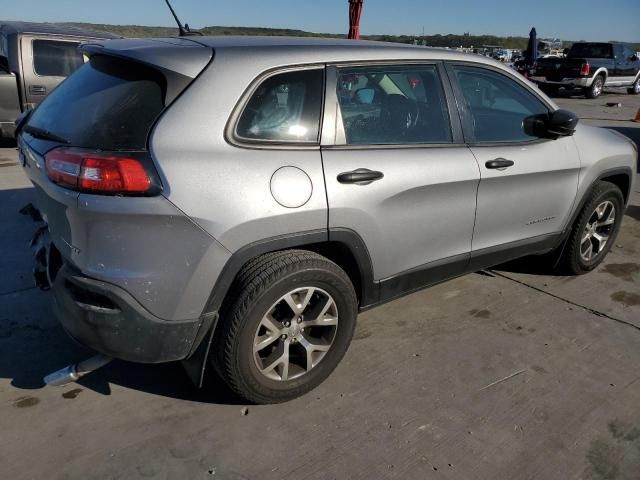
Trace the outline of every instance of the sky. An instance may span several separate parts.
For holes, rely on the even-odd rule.
[[[365,0],[361,29],[362,34],[396,34],[419,35],[424,30],[426,34],[460,33],[527,36],[532,26],[536,27],[539,38],[555,37],[567,40],[617,41],[640,42],[640,0],[527,0]],[[316,32],[344,33],[348,30],[347,0],[172,0],[173,5],[182,21],[195,28],[211,25],[293,28]],[[162,26],[174,25],[163,0],[1,0],[0,17],[4,20],[46,21],[72,21],[111,24],[128,24]]]

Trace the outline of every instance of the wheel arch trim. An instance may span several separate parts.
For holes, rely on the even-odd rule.
[[[628,178],[629,191],[631,189],[633,173],[631,167],[615,167],[617,168],[608,169],[601,172],[596,179],[593,180],[580,199],[570,217],[568,222],[563,231],[565,238],[569,235],[571,229],[580,213],[586,204],[592,191],[597,182],[601,181],[609,177],[617,175],[626,175]],[[628,200],[631,195],[631,191],[623,192],[624,198]]]
[[[268,238],[247,245],[234,252],[225,265],[212,290],[204,310],[203,314],[210,314],[219,310],[230,289],[235,278],[245,264],[255,257],[271,252],[297,248],[314,250],[314,246],[330,245],[337,242],[347,248],[355,261],[360,278],[360,287],[359,298],[366,304],[375,303],[377,299],[377,292],[374,287],[372,263],[365,243],[361,236],[354,231],[346,228],[337,228],[335,229],[321,229]]]

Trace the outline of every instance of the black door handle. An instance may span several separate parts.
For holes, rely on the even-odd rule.
[[[384,176],[383,172],[378,171],[374,171],[363,168],[360,168],[353,171],[349,172],[340,173],[337,177],[338,182],[346,184],[355,184],[366,185],[374,181],[381,180]]]
[[[491,160],[486,162],[485,165],[487,169],[505,169],[514,165],[514,161],[508,160],[501,158],[496,158],[498,159]]]
[[[29,89],[29,93],[33,95],[45,95],[47,91],[46,87],[41,85],[30,85]]]

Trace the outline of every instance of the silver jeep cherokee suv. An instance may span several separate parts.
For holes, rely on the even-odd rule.
[[[633,184],[638,153],[632,142],[611,131],[580,125],[573,114],[563,111],[523,77],[489,59],[449,51],[380,43],[293,38],[195,37],[175,39],[111,40],[81,46],[90,60],[59,87],[27,118],[21,119],[19,145],[24,168],[36,189],[36,205],[48,226],[39,237],[38,270],[53,283],[55,311],[68,335],[102,354],[135,362],[154,363],[184,360],[200,383],[205,366],[210,364],[237,394],[258,404],[283,401],[305,393],[323,381],[343,358],[353,335],[357,313],[432,284],[525,255],[544,254],[569,273],[580,274],[593,269],[603,260],[618,230]]]

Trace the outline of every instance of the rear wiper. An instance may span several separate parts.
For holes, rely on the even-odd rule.
[[[62,137],[52,133],[47,130],[41,129],[37,127],[26,125],[22,130],[28,133],[34,137],[46,140],[49,140],[61,143],[69,144],[69,141]]]

